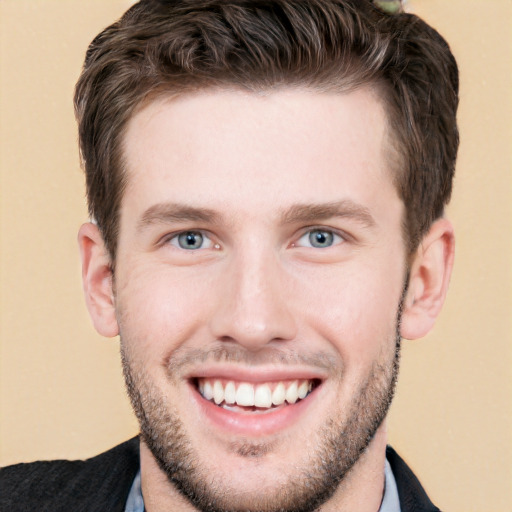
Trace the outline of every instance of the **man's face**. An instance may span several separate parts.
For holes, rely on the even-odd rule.
[[[405,279],[405,252],[401,226],[403,206],[393,185],[386,154],[388,136],[384,111],[378,97],[367,88],[344,95],[324,94],[302,90],[284,90],[261,95],[239,92],[209,92],[152,102],[131,119],[125,138],[127,185],[122,204],[115,281],[115,300],[127,383],[147,446],[178,489],[204,510],[306,510],[327,499],[370,441],[387,411],[397,370],[397,317]]]

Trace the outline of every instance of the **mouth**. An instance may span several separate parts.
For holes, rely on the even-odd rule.
[[[306,399],[320,384],[319,379],[294,379],[279,381],[261,382],[257,383],[215,378],[196,378],[193,383],[203,399],[224,410],[239,413],[261,414],[276,411],[298,403]]]

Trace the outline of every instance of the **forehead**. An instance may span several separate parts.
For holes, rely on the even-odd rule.
[[[234,91],[206,91],[198,93],[157,99],[146,105],[133,116],[128,124],[124,140],[124,152],[127,176],[127,194],[136,190],[142,201],[158,203],[169,200],[169,195],[188,194],[178,199],[199,203],[206,207],[218,207],[217,203],[258,208],[283,207],[300,202],[320,202],[339,201],[346,192],[359,202],[372,201],[371,194],[378,187],[393,188],[387,153],[387,125],[385,111],[377,94],[368,87],[344,94],[322,93],[299,89],[290,89],[261,93]]]

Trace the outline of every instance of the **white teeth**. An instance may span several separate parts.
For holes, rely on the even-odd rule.
[[[286,400],[289,404],[294,404],[298,399],[298,385],[296,381],[295,381],[287,388],[285,396]]]
[[[257,407],[264,407],[268,408],[272,406],[272,393],[268,385],[259,385],[256,389],[254,397],[254,405]]]
[[[236,394],[236,401],[237,405],[244,406],[254,406],[254,388],[251,384],[245,383],[239,384]]]
[[[214,401],[217,405],[221,403],[224,399],[224,389],[221,382],[217,379],[214,383],[213,388],[213,397]]]
[[[226,385],[224,393],[224,399],[226,404],[234,404],[236,400],[236,390],[235,385],[233,381],[229,381]]]
[[[210,382],[209,381],[205,381],[204,383],[204,387],[202,393],[205,399],[209,400],[213,399],[213,388]]]
[[[272,393],[272,403],[277,406],[283,404],[285,400],[285,395],[286,391],[285,387],[283,383],[279,383]]]
[[[303,381],[298,388],[298,398],[301,399],[305,398],[307,395],[309,391],[309,385],[308,381]]]
[[[251,383],[239,383],[237,386],[234,381],[227,381],[225,384],[220,380],[199,379],[198,386],[201,395],[206,399],[212,401],[217,405],[230,406],[239,406],[265,408],[269,409],[273,406],[279,406],[286,402],[289,404],[293,404],[300,400],[305,398],[313,388],[313,382],[306,380],[297,380],[277,383],[272,391],[273,384],[269,383],[256,385]]]

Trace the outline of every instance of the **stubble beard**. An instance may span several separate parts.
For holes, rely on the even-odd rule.
[[[285,484],[281,484],[271,492],[266,489],[254,496],[235,492],[221,481],[205,471],[177,411],[161,393],[142,369],[138,369],[131,363],[121,338],[121,356],[127,391],[140,425],[141,437],[171,484],[201,512],[310,512],[316,510],[330,498],[368,446],[386,416],[393,397],[399,369],[401,339],[400,326],[404,289],[397,313],[394,355],[383,361],[375,361],[366,381],[361,387],[344,418],[331,418],[316,436],[317,442],[314,453],[310,453],[302,467],[293,466],[293,471]],[[238,456],[252,457],[263,454],[270,448],[263,444],[243,443],[237,446]]]

